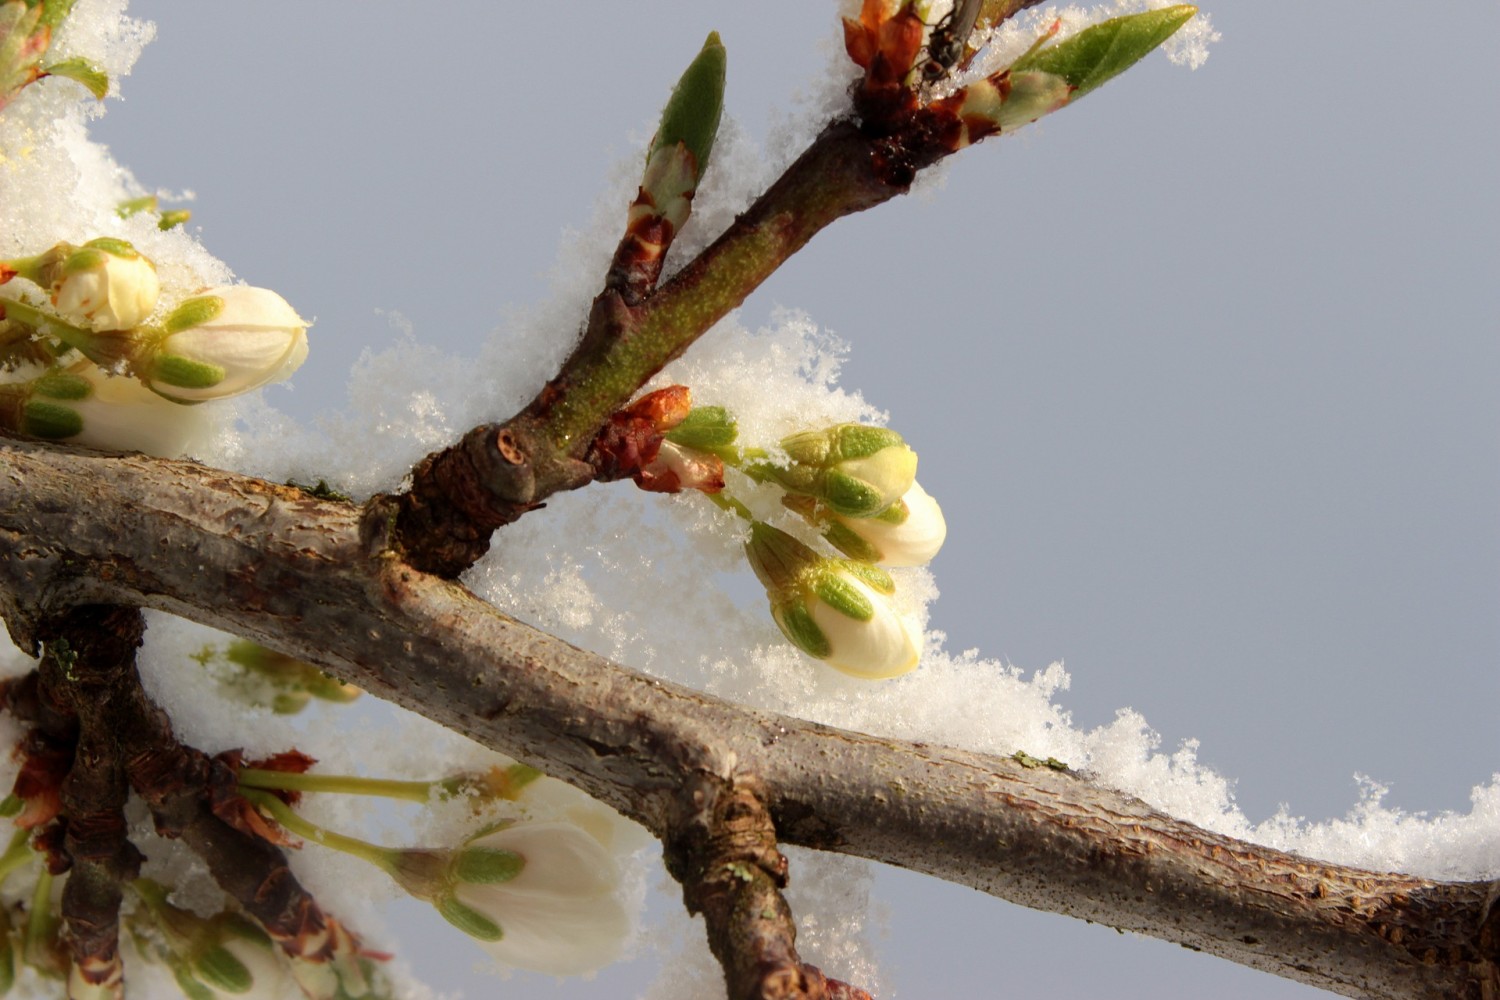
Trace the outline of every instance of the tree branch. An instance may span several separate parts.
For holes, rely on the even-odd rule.
[[[1011,759],[848,732],[734,705],[623,668],[515,621],[452,582],[420,573],[402,562],[389,546],[389,501],[362,508],[316,500],[299,491],[187,463],[93,453],[7,440],[0,443],[0,605],[16,643],[32,649],[48,609],[87,603],[124,603],[157,608],[243,635],[351,678],[378,694],[575,784],[665,837],[671,836],[683,779],[704,774],[738,785],[758,781],[780,840],[899,864],[1021,903],[1155,936],[1347,995],[1382,998],[1492,998],[1500,988],[1500,928],[1494,883],[1444,883],[1321,863],[1209,833],[1073,773],[1030,767]]]

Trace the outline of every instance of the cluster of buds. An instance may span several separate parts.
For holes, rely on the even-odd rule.
[[[279,715],[298,714],[315,699],[335,704],[347,704],[362,695],[361,689],[326,673],[316,666],[247,640],[236,640],[223,649],[208,645],[193,658],[206,668],[212,668],[223,692],[234,700],[256,707],[267,708]]]
[[[894,430],[869,425],[844,424],[788,435],[772,451],[740,448],[736,422],[722,406],[692,407],[686,387],[674,386],[645,395],[624,411],[595,445],[596,467],[603,466],[609,479],[631,474],[644,489],[667,492],[695,489],[750,522],[750,537],[745,548],[750,565],[767,590],[772,617],[787,639],[804,652],[849,675],[869,679],[891,678],[913,670],[921,659],[921,631],[894,606],[895,581],[882,567],[918,567],[933,559],[945,539],[946,527],[939,505],[915,482],[917,455]],[[779,487],[783,505],[845,557],[834,556],[757,516],[725,490],[725,467],[734,468],[750,480]],[[621,429],[638,428],[634,436]]]
[[[0,261],[0,286],[18,278],[32,283],[48,300],[44,307],[18,295],[0,293],[0,366],[15,374],[0,385],[0,427],[39,437],[109,447],[132,447],[158,454],[177,454],[193,433],[193,423],[176,404],[190,404],[242,394],[289,376],[307,357],[306,323],[276,292],[244,285],[205,289],[179,302],[157,324],[149,322],[158,311],[161,290],[154,263],[122,239],[100,238],[77,247],[63,242],[36,256]]]
[[[624,830],[631,827],[617,815],[579,792],[512,761],[481,774],[465,773],[428,781],[404,781],[306,772],[311,759],[292,751],[250,766],[226,759],[238,776],[238,793],[246,807],[264,813],[255,826],[263,832],[269,822],[309,841],[344,852],[380,868],[409,894],[430,904],[449,922],[472,938],[497,961],[514,967],[558,975],[592,972],[620,956],[631,922],[619,898],[620,873],[612,854],[634,847]],[[502,805],[512,818],[485,824],[453,847],[389,848],[321,828],[292,808],[297,795],[312,791],[375,795],[425,803],[459,796],[477,810],[519,801],[525,818],[516,818],[517,806]],[[274,834],[277,842],[290,842],[286,835]]]

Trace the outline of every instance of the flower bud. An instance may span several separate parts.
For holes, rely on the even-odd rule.
[[[867,518],[851,518],[836,513],[810,498],[787,495],[782,502],[822,530],[825,539],[850,558],[867,563],[897,567],[926,565],[937,554],[946,538],[946,523],[937,502],[916,482],[903,497],[880,514]]]
[[[298,713],[314,698],[339,703],[348,703],[359,697],[362,692],[357,686],[343,682],[310,663],[288,656],[247,640],[237,640],[229,645],[223,656],[227,661],[242,669],[224,683],[233,693],[251,704],[268,706],[277,714],[289,715]]]
[[[914,481],[918,456],[896,432],[889,429],[856,424],[841,424],[823,430],[803,432],[786,438],[780,443],[791,462],[785,467],[766,462],[746,466],[745,471],[756,479],[774,479],[790,492],[810,496],[823,501],[831,510],[848,517],[870,517],[880,513],[906,493]]]
[[[166,963],[186,996],[206,1000],[227,1000],[232,997],[281,997],[292,988],[290,973],[269,937],[256,925],[236,914],[227,911],[206,918],[167,902],[167,890],[147,879],[132,883],[143,900],[159,934],[153,941],[152,953],[145,956]]]
[[[131,329],[145,321],[156,307],[160,287],[154,264],[126,241],[112,238],[98,238],[78,247],[62,242],[39,256],[6,262],[13,271],[43,287],[61,318],[70,325],[96,332]]]
[[[917,667],[921,652],[921,635],[888,601],[895,584],[883,571],[862,563],[823,557],[787,533],[759,521],[752,523],[751,539],[745,547],[752,567],[767,590],[773,619],[790,642],[812,656],[845,673],[866,679],[884,679],[909,672]]]
[[[206,439],[211,423],[206,415],[178,406],[127,378],[111,376],[83,360],[64,369],[56,369],[29,381],[0,385],[0,425],[35,437],[112,450],[135,450],[159,457],[180,457],[196,444]]]
[[[195,402],[237,395],[288,377],[307,357],[306,323],[277,292],[248,286],[229,286],[210,290],[181,303],[169,316],[160,335],[145,344],[140,356],[132,360],[132,368],[151,390],[179,402]]]
[[[428,852],[412,852],[411,864],[398,863],[395,876],[410,893],[430,900],[445,919],[477,940],[497,960],[516,967],[558,975],[573,975],[595,970],[617,958],[630,925],[616,894],[620,874],[610,855],[593,836],[572,822],[522,822],[483,832],[445,855],[444,867],[433,885]]]

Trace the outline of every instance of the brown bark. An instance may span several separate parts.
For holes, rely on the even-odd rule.
[[[388,541],[389,508],[377,502],[364,509],[316,500],[295,490],[187,463],[72,451],[7,440],[0,448],[0,603],[14,640],[31,649],[49,609],[85,603],[135,604],[161,609],[251,638],[356,680],[371,690],[583,788],[665,837],[681,829],[683,787],[756,787],[782,841],[899,864],[1021,903],[1152,935],[1347,995],[1388,998],[1492,998],[1500,994],[1500,911],[1492,883],[1443,883],[1316,862],[1209,833],[1080,776],[1011,759],[852,733],[737,706],[628,670],[513,620],[454,583],[417,572],[397,558]]]

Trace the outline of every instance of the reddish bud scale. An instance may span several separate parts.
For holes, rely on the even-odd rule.
[[[655,460],[661,448],[664,434],[679,425],[687,416],[692,406],[690,390],[686,386],[674,385],[647,394],[612,416],[593,441],[588,458],[589,463],[595,467],[597,480],[610,481],[636,477],[642,468]]]
[[[72,747],[60,747],[36,731],[32,731],[23,742],[20,751],[23,761],[11,792],[25,803],[24,808],[12,821],[18,829],[33,829],[54,819],[62,809],[61,787],[71,768],[73,757]]]
[[[675,236],[675,227],[657,209],[648,193],[642,188],[630,212],[630,220],[609,268],[606,282],[613,288],[650,290],[655,287],[663,265],[663,259]]]

